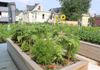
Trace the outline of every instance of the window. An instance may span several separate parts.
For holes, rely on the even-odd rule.
[[[53,16],[52,14],[50,17],[51,21],[53,17]]]
[[[41,7],[39,5],[38,10],[41,10]]]
[[[42,19],[45,19],[45,15],[43,13],[42,15]]]
[[[32,18],[34,18],[34,14],[33,13]]]
[[[31,17],[34,18],[34,15]]]
[[[37,13],[35,13],[35,19],[37,19]]]
[[[3,7],[7,7],[8,5],[8,3],[0,2],[0,6]]]
[[[0,11],[0,17],[2,15]]]

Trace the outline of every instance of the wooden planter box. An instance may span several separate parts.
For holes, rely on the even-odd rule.
[[[87,42],[81,41],[79,54],[84,56],[95,60],[100,62],[100,45],[94,44]]]
[[[19,46],[15,44],[12,40],[8,39],[7,40],[8,51],[12,59],[18,68],[18,70],[43,70],[40,66],[31,59],[26,53],[22,52],[22,51],[19,47]],[[88,62],[84,61],[80,61],[76,63],[65,67],[59,70],[87,70],[88,68]]]

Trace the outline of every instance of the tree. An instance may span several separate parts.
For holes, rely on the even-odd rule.
[[[90,4],[91,0],[59,0],[61,4],[62,8],[62,13],[66,15],[69,21],[70,20],[77,20],[81,17],[83,13],[88,13],[89,7],[90,9]]]
[[[88,22],[89,22],[90,27],[91,26],[95,26],[95,18],[94,17],[90,17]]]

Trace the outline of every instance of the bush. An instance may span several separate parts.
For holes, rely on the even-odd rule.
[[[10,25],[9,29],[8,30],[8,25],[6,25],[0,24],[0,43],[6,42],[6,38],[11,37],[13,34],[15,29],[12,28],[14,27]]]
[[[79,39],[82,40],[94,43],[100,44],[100,28],[98,27],[82,27],[74,26],[70,26],[63,24],[50,25],[48,24],[34,24],[30,25],[26,24],[22,25],[17,24],[19,25],[11,25],[11,29],[9,30],[7,30],[7,25],[0,25],[1,26],[0,31],[0,42],[3,42],[7,39],[5,38],[11,37],[13,41],[19,45],[21,47],[22,51],[31,53],[32,59],[34,59],[37,63],[47,65],[45,64],[60,63],[62,64],[64,60],[65,59],[69,60],[67,61],[73,60],[75,59],[75,55],[79,49]]]
[[[75,55],[79,49],[80,43],[78,37],[74,36],[75,35],[69,34],[67,32],[67,34],[61,31],[61,32],[58,33],[58,37],[57,35],[55,38],[58,44],[62,45],[63,47],[66,51],[66,53],[65,53],[67,58],[69,59],[73,59],[71,60],[75,59]]]
[[[78,32],[80,39],[84,41],[88,41],[88,42],[100,44],[100,28],[93,27],[95,28],[91,27],[81,27],[81,28]]]
[[[22,51],[25,52],[29,51],[30,49],[30,48],[29,44],[25,41],[24,41],[21,46]]]
[[[54,40],[50,39],[38,39],[37,42],[36,42],[31,50],[32,56],[35,61],[40,64],[46,64],[44,65],[48,64],[46,65],[51,64],[56,62],[54,61],[58,62],[63,61],[63,56],[64,54],[62,46],[56,44]]]
[[[67,33],[65,27],[69,27],[66,25],[67,26],[63,25],[58,25],[60,24],[53,26],[54,25],[44,24],[42,25],[34,24],[34,27],[32,24],[31,26],[29,25],[17,28],[15,32],[12,37],[13,40],[20,46],[21,46],[22,51],[26,52],[30,52],[31,51],[32,60],[33,58],[38,64],[42,64],[47,65],[45,64],[49,65],[47,64],[58,63],[63,64],[63,63],[65,59],[69,59],[69,61],[74,59],[79,47],[79,40],[75,35],[74,37],[71,33],[70,35],[70,31],[67,31]],[[66,52],[64,51],[65,49],[66,51]]]

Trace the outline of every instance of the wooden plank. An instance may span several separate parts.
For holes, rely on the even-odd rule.
[[[80,62],[79,62],[70,66],[65,67],[62,69],[60,70],[88,70],[88,63],[83,61],[82,61]]]
[[[86,42],[82,41],[81,40],[80,49],[78,53],[79,53],[79,54],[87,57],[95,60],[100,62],[100,45],[98,45]]]

